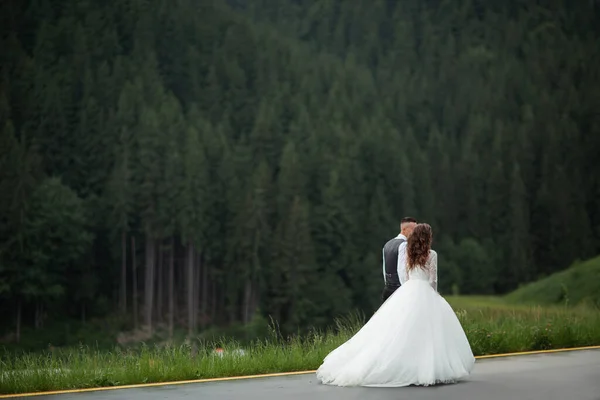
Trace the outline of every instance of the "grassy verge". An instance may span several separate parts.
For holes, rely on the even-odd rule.
[[[529,303],[549,305],[554,304],[587,305],[593,307],[600,307],[600,255],[598,257],[581,262],[576,263],[570,267],[562,271],[558,272],[538,281],[526,285],[507,295],[505,299],[507,302],[519,304]]]
[[[5,356],[0,363],[0,394],[82,388],[195,379],[307,370],[317,369],[326,354],[346,340],[361,327],[363,321],[355,317],[339,321],[335,329],[328,332],[316,332],[301,338],[279,339],[274,334],[270,339],[255,342],[244,349],[244,355],[231,351],[240,348],[235,342],[223,344],[224,353],[221,357],[214,353],[214,344],[205,343],[187,344],[169,347],[144,347],[140,350],[128,351],[117,350],[110,352],[98,351],[85,347],[42,355]],[[457,312],[476,355],[569,347],[600,345],[600,311],[592,308],[537,307],[506,304],[497,298],[481,297],[449,297],[449,301]]]

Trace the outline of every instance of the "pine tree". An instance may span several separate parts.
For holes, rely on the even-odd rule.
[[[205,157],[200,138],[200,133],[193,127],[188,127],[183,157],[184,173],[184,179],[182,180],[180,213],[178,219],[183,241],[186,246],[186,268],[188,323],[188,334],[195,332],[197,321],[197,311],[195,307],[195,299],[198,295],[193,284],[199,272],[194,260],[196,252],[203,250],[206,221],[205,217],[207,208],[206,197],[207,171]],[[209,129],[207,123],[204,128]]]
[[[156,257],[156,240],[158,236],[158,187],[160,178],[162,151],[160,139],[160,130],[158,117],[155,111],[145,106],[141,111],[139,125],[137,130],[138,144],[138,150],[135,175],[138,208],[142,221],[142,229],[144,236],[145,256],[144,325],[151,333],[155,303],[154,289]]]
[[[508,267],[500,276],[507,280],[504,284],[505,290],[516,285],[520,282],[528,281],[532,278],[526,273],[530,268],[531,259],[530,254],[529,227],[529,219],[530,219],[526,195],[526,191],[521,174],[520,165],[514,162],[511,175],[509,199],[510,203],[508,215],[508,227],[510,234],[510,244],[508,254]]]

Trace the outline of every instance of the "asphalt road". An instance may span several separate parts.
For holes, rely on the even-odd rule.
[[[189,399],[208,400],[217,399],[270,400],[291,399],[328,400],[402,400],[406,399],[415,400],[433,399],[448,400],[472,400],[476,399],[495,400],[600,400],[600,350],[584,350],[571,352],[516,356],[477,360],[473,373],[467,380],[456,384],[430,387],[380,388],[345,388],[325,386],[317,381],[314,374],[242,380],[128,389],[34,397],[34,399],[65,400],[177,400]]]

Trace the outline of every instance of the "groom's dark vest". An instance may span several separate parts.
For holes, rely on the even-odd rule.
[[[400,287],[400,280],[398,274],[397,267],[399,250],[400,244],[406,241],[405,239],[401,238],[393,238],[385,244],[383,249],[385,269],[385,286],[392,288],[396,288]]]

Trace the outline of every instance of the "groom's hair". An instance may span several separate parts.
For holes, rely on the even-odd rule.
[[[409,217],[405,217],[401,219],[401,224],[408,223],[417,223],[417,220],[415,218]]]
[[[403,233],[406,226],[405,224],[413,223],[417,224],[417,220],[415,218],[409,217],[405,217],[401,219],[400,228],[401,233]]]

